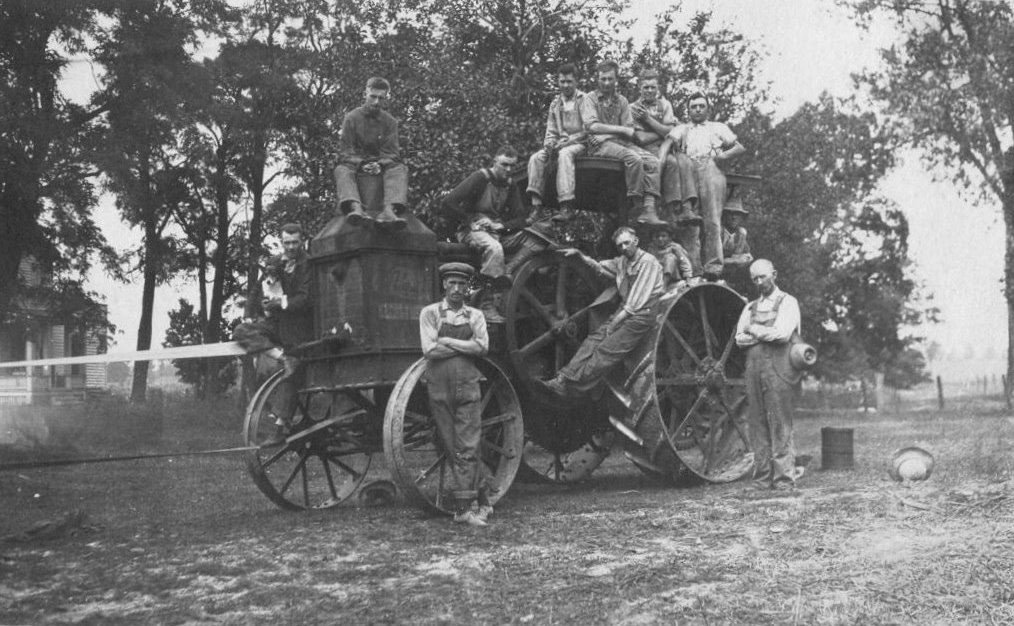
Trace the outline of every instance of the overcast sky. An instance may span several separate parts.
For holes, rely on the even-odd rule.
[[[1006,311],[1001,292],[1004,234],[998,205],[970,206],[948,183],[934,183],[915,158],[911,156],[884,181],[883,192],[902,207],[911,222],[911,254],[917,264],[916,271],[942,312],[943,324],[922,329],[920,333],[938,341],[948,350],[963,353],[966,345],[973,345],[980,353],[993,342],[1001,355],[1006,341]],[[830,0],[767,0],[763,2],[688,0],[683,4],[687,17],[697,10],[712,10],[716,21],[727,24],[765,48],[769,55],[763,66],[764,76],[771,81],[776,112],[786,116],[804,102],[815,100],[822,91],[844,96],[852,89],[850,74],[877,63],[876,47],[889,44],[894,36],[887,25],[875,25],[871,32],[860,31]],[[122,331],[114,350],[131,350],[136,341],[140,296],[137,287],[119,287],[96,272],[90,284],[108,297],[112,319]],[[181,295],[196,301],[196,293],[187,280],[177,280],[171,287],[159,289],[153,344],[160,345],[167,325],[166,313]],[[115,243],[137,239],[137,234],[124,226],[108,202],[96,216],[108,239]],[[651,18],[672,3],[664,0],[634,0],[632,14],[638,19],[634,34],[647,37],[652,32]],[[78,68],[68,85],[79,94],[95,84],[86,68]]]

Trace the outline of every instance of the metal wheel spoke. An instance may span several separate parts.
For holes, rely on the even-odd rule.
[[[708,318],[708,313],[703,291],[699,293],[700,315],[702,323],[706,351],[707,357],[714,358],[714,346],[718,343],[717,338],[711,328]]]
[[[735,329],[734,329],[727,342],[724,348],[721,356],[719,360],[719,365],[724,368],[725,364],[729,357],[735,344]]]
[[[327,458],[321,456],[320,458],[324,471],[330,494],[336,501],[339,497],[334,482],[331,469]]]
[[[480,447],[484,448],[489,449],[498,454],[503,458],[512,458],[515,456],[509,453],[502,447],[498,445],[487,439],[482,439],[480,442]]]
[[[514,420],[517,416],[511,412],[506,413],[503,413],[489,417],[483,417],[481,423],[481,428],[484,430],[496,425],[508,422]]]
[[[719,396],[719,401],[723,409],[726,413],[733,426],[741,438],[746,444],[748,441],[747,434],[743,431],[742,426],[736,418],[736,413],[741,406],[746,402],[746,396],[741,396],[734,401],[730,407],[723,396]]]
[[[300,460],[293,469],[288,477],[279,491],[280,494],[284,494],[292,483],[299,472],[304,468],[309,455],[309,451],[304,451],[300,453]]]
[[[563,263],[558,266],[556,283],[555,300],[556,312],[558,316],[562,316],[566,315],[566,296],[567,290],[566,279],[567,265]]]
[[[674,444],[673,438],[684,426],[691,419],[708,394],[707,388],[701,390],[685,416],[680,422],[669,436],[670,443]]]
[[[529,289],[522,287],[519,291],[520,295],[531,307],[544,320],[548,326],[552,327],[555,322],[554,318],[550,311],[547,308]]]
[[[341,460],[330,454],[327,454],[327,459],[349,474],[355,478],[357,478],[362,474],[353,468],[345,463]]]
[[[303,491],[303,503],[304,507],[309,508],[310,504],[309,481],[307,471],[307,465],[308,464],[304,463],[302,468],[301,475],[301,479]]]
[[[656,386],[697,386],[698,382],[696,376],[692,374],[668,374],[664,376],[656,379]]]
[[[670,321],[667,319],[664,324],[665,329],[674,337],[684,350],[693,360],[699,367],[702,363],[702,361],[690,345]]]
[[[483,394],[483,396],[480,402],[480,415],[484,413],[489,403],[493,396],[495,389],[495,383],[491,385],[490,384],[487,390]]]
[[[436,506],[441,507],[442,505],[445,488],[446,476],[446,462],[440,466],[437,492],[435,498]]]
[[[287,453],[291,451],[286,444],[279,450],[273,454],[265,461],[261,462],[261,466],[266,469],[283,457]]]
[[[441,491],[443,484],[443,466],[446,460],[446,453],[441,453],[438,457],[432,464],[419,474],[415,481],[416,485],[427,479],[437,468],[441,468]]]
[[[554,340],[554,331],[551,329],[519,349],[518,353],[522,359],[526,359],[539,350],[549,344]]]

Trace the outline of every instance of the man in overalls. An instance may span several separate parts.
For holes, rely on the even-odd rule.
[[[750,302],[742,311],[737,327],[736,344],[746,349],[746,388],[748,407],[748,436],[755,456],[754,477],[758,484],[775,489],[791,489],[801,472],[796,469],[792,419],[797,388],[802,374],[792,366],[789,357],[792,336],[800,329],[800,312],[797,300],[779,289],[775,283],[777,273],[769,260],[760,259],[750,264],[750,279],[760,292],[760,297]]]
[[[439,268],[445,299],[421,309],[420,318],[420,333],[423,355],[429,362],[424,378],[428,392],[432,416],[435,422],[440,443],[447,456],[449,467],[451,495],[455,503],[454,522],[476,526],[485,526],[487,517],[492,511],[486,486],[487,475],[478,455],[481,432],[481,375],[473,359],[487,353],[489,344],[485,317],[480,311],[465,304],[465,299],[474,270],[470,265],[462,263],[446,263]]]

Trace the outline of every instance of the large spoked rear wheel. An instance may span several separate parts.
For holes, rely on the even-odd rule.
[[[365,478],[372,458],[370,448],[363,443],[362,428],[366,410],[359,407],[343,405],[338,396],[329,392],[301,393],[293,389],[297,396],[296,406],[283,442],[267,443],[276,433],[282,410],[283,372],[279,371],[269,377],[256,393],[248,406],[244,428],[245,445],[259,447],[246,453],[247,469],[258,487],[275,505],[292,510],[333,507],[352,495]]]
[[[753,458],[746,432],[745,355],[735,344],[735,329],[745,302],[740,295],[724,286],[707,284],[692,288],[676,298],[656,331],[655,364],[655,394],[665,442],[669,450],[656,450],[655,454],[668,458],[671,464],[677,459],[694,477],[713,483],[728,482],[741,478],[752,470]]]
[[[609,304],[593,305],[603,288],[591,270],[579,259],[554,252],[545,252],[520,265],[505,301],[507,348],[520,387],[525,414],[526,440],[519,479],[527,482],[572,483],[586,478],[608,455],[611,436],[603,434],[609,429],[606,412],[601,404],[573,401],[560,401],[543,397],[531,380],[551,378],[569,361],[584,339],[613,309]]]
[[[401,376],[388,402],[384,422],[383,441],[387,463],[394,479],[409,500],[424,510],[442,513],[453,513],[454,503],[450,497],[450,456],[440,442],[430,407],[427,389],[422,379],[428,365],[426,359],[420,359]],[[513,386],[499,366],[487,359],[475,359],[484,379],[481,383],[481,410],[480,471],[488,472],[491,504],[502,498],[513,482],[519,468],[524,440],[524,428],[519,399]]]

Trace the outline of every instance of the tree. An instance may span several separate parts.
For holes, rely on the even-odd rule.
[[[237,371],[235,360],[227,357],[207,359],[175,359],[173,363],[180,381],[194,387],[196,397],[202,398],[223,392],[235,383]],[[170,324],[162,344],[165,348],[206,343],[204,334],[206,323],[188,300],[181,298],[176,309],[169,312]],[[230,330],[230,325],[222,322],[216,334],[225,336]]]
[[[779,284],[798,297],[804,316],[804,337],[818,346],[822,357],[814,374],[829,380],[869,377],[873,371],[890,372],[904,352],[917,346],[918,338],[903,334],[906,327],[934,318],[934,311],[919,304],[918,284],[912,279],[907,245],[908,227],[904,215],[889,203],[875,196],[877,184],[894,163],[889,130],[880,126],[872,113],[860,111],[853,100],[836,100],[825,95],[816,103],[805,104],[790,117],[772,126],[769,116],[752,113],[737,129],[752,153],[736,166],[763,177],[763,184],[747,193],[746,204],[752,208],[749,230],[754,255],[772,259],[779,272]],[[823,320],[833,320],[840,330],[831,333],[821,325]]]
[[[97,156],[125,220],[142,229],[142,242],[137,259],[143,279],[137,350],[146,350],[151,346],[152,322],[155,287],[175,271],[175,241],[163,235],[175,208],[191,200],[188,186],[189,166],[181,148],[182,129],[192,122],[195,95],[200,93],[199,68],[190,57],[186,46],[194,44],[198,30],[222,8],[219,2],[205,2],[193,6],[184,0],[168,1],[128,2],[116,9],[117,25],[100,39],[97,58],[106,68],[103,89],[93,97],[108,107],[102,150]],[[143,403],[147,384],[147,368],[144,362],[135,367],[131,401]]]
[[[895,144],[919,148],[929,168],[950,177],[973,196],[1000,202],[1006,230],[1004,292],[1008,309],[1007,380],[1014,380],[1014,146],[1010,143],[1014,125],[1014,9],[1009,3],[992,0],[849,0],[842,3],[851,8],[860,24],[891,18],[903,37],[899,44],[881,51],[883,67],[858,79],[884,107],[885,121],[899,129]]]
[[[20,288],[17,269],[26,253],[33,253],[57,272],[85,272],[89,267],[90,251],[103,248],[103,238],[90,217],[96,198],[87,143],[102,105],[86,108],[65,100],[58,91],[58,78],[68,62],[68,55],[83,52],[87,35],[97,32],[96,19],[110,2],[99,0],[86,0],[71,3],[54,0],[12,0],[0,3],[0,321],[6,316]]]

